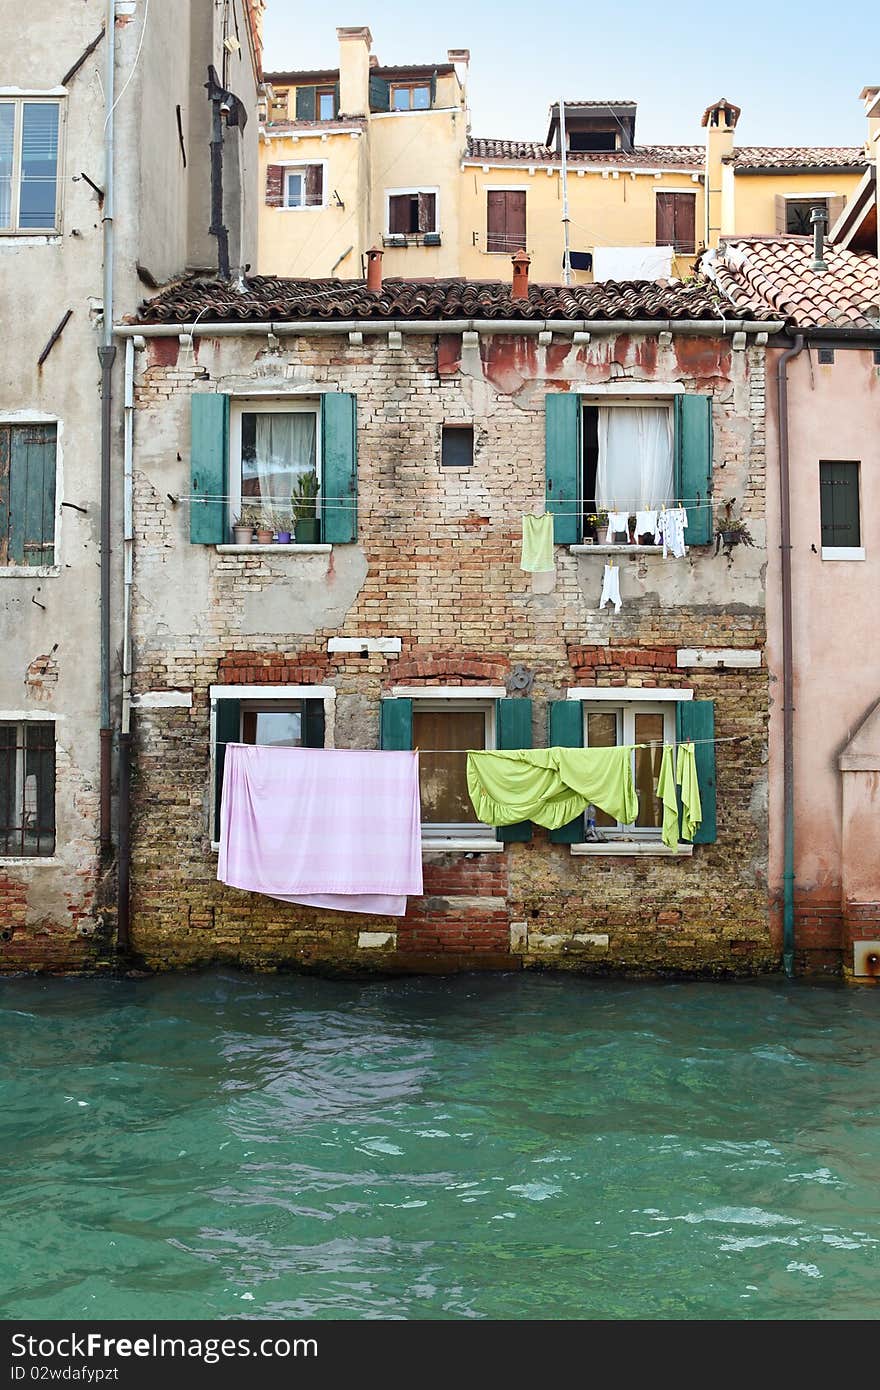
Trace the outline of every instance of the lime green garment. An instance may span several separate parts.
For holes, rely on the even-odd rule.
[[[691,841],[702,820],[702,808],[698,781],[694,748],[692,744],[685,743],[678,746],[676,779],[681,789],[682,815],[681,835],[684,840]]]
[[[623,824],[632,824],[638,816],[638,798],[633,780],[632,749],[627,747],[585,749],[557,747],[546,749],[481,752],[468,752],[467,779],[469,794],[479,820],[485,824],[500,826],[530,820],[549,829],[557,829],[575,819],[591,802]]]
[[[540,516],[522,515],[522,538],[521,569],[530,572],[540,572],[553,571],[555,567],[553,547],[554,543],[553,516],[550,512]]]
[[[657,788],[657,794],[663,806],[662,842],[672,849],[677,846],[679,837],[679,819],[676,789],[673,750],[671,745],[665,744],[663,750]]]

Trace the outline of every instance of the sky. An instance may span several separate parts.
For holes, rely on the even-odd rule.
[[[508,0],[504,5],[477,0],[445,0],[432,6],[421,0],[349,0],[327,8],[294,0],[267,0],[264,63],[267,70],[337,66],[336,25],[369,25],[375,51],[383,65],[445,61],[448,48],[471,49],[469,84],[472,134],[484,137],[544,140],[549,103],[558,99],[632,99],[638,101],[637,143],[701,143],[700,117],[708,105],[723,96],[742,108],[736,143],[744,145],[862,145],[867,129],[858,93],[867,85],[880,85],[880,9],[875,0],[843,0],[836,5],[815,0],[715,1],[678,0],[665,9],[655,0],[611,0],[602,7],[562,0]]]

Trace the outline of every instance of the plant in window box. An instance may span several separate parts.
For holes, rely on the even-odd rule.
[[[317,499],[319,488],[317,474],[313,469],[300,475],[297,479],[291,497],[291,507],[294,520],[295,541],[300,544],[313,544],[319,541],[319,520],[317,516]]]

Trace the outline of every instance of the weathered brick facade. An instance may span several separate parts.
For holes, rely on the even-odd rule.
[[[764,651],[764,356],[762,348],[734,351],[727,339],[601,337],[584,346],[492,335],[462,347],[461,338],[407,335],[398,349],[364,333],[363,345],[350,345],[346,334],[294,337],[273,353],[254,337],[197,340],[195,351],[149,340],[136,374],[134,660],[135,694],[179,692],[179,704],[136,709],[133,796],[133,948],[145,965],[163,969],[223,960],[258,967],[396,970],[536,966],[634,972],[753,972],[778,966],[768,916],[766,774],[769,689],[766,665],[679,667],[682,648]],[[717,745],[718,834],[690,856],[576,855],[536,827],[531,841],[484,853],[433,852],[425,857],[425,892],[402,919],[354,917],[284,904],[219,885],[211,842],[209,686],[225,684],[331,686],[326,743],[338,747],[377,747],[380,699],[397,686],[501,687],[520,663],[531,674],[535,746],[547,744],[547,705],[573,687],[680,688],[715,702],[716,735]],[[544,495],[545,392],[585,391],[617,379],[713,394],[715,500],[734,497],[757,543],[727,556],[696,546],[681,561],[647,553],[621,558],[623,611],[597,610],[604,558],[557,546],[555,582],[520,570],[520,514],[540,508]],[[192,391],[306,395],[339,388],[357,395],[358,542],[323,553],[223,550],[189,543],[189,416]],[[475,464],[462,472],[439,466],[441,424],[473,422]],[[329,652],[333,637],[400,638],[401,654]]]

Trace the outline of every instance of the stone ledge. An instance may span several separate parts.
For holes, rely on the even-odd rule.
[[[423,838],[421,847],[423,856],[427,854],[442,854],[450,852],[493,853],[503,852],[506,843],[496,840],[474,840],[460,839],[438,840],[427,840]]]
[[[263,545],[261,544],[239,545],[231,544],[218,544],[213,547],[218,554],[241,554],[245,555],[256,554],[293,555],[328,554],[332,552],[332,544],[281,544],[275,543]]]
[[[675,849],[658,842],[644,841],[608,841],[606,842],[585,842],[572,844],[569,849],[574,856],[608,855],[625,856],[692,857],[693,853],[693,844],[681,844]]]
[[[575,544],[568,547],[571,553],[578,555],[625,555],[635,557],[642,555],[663,555],[662,545],[610,544]]]

